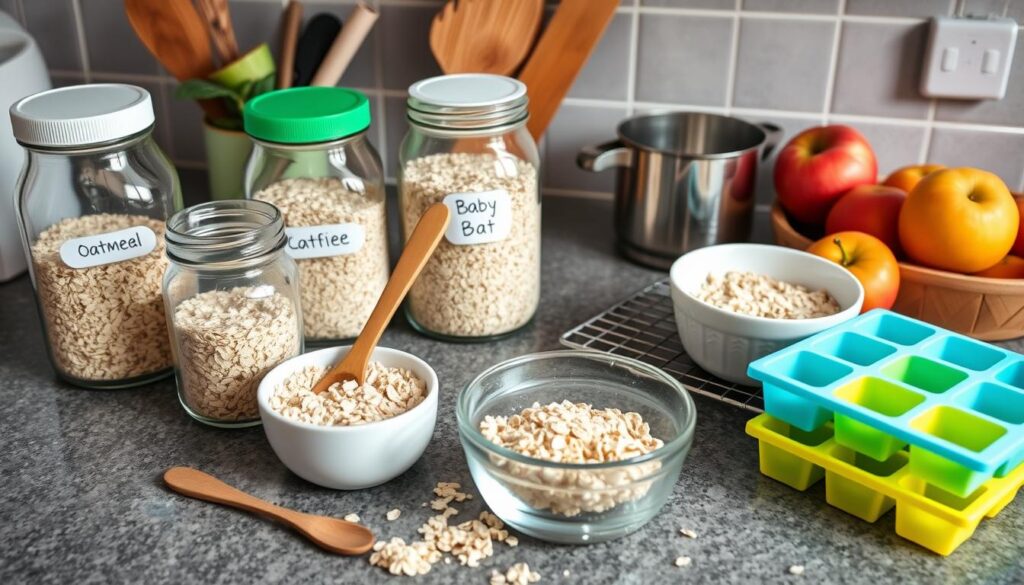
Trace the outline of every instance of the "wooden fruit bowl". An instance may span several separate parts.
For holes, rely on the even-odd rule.
[[[1024,279],[1000,279],[976,277],[927,268],[900,262],[900,290],[893,311],[986,341],[1006,340],[1024,336]],[[776,244],[804,250],[813,242],[792,226],[780,206],[776,203],[771,210],[771,220]]]

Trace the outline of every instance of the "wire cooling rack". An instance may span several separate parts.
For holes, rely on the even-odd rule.
[[[689,390],[723,402],[756,412],[763,412],[764,404],[761,389],[738,385],[713,376],[696,365],[683,349],[674,318],[668,280],[662,280],[651,285],[567,332],[561,338],[562,344],[573,348],[588,349],[634,358],[662,369],[685,385]]]

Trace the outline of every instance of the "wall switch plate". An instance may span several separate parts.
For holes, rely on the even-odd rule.
[[[1002,99],[1005,95],[1015,47],[1018,27],[1016,22],[1009,18],[974,18],[936,17],[931,20],[930,32],[920,90],[924,96],[931,97],[970,99]]]

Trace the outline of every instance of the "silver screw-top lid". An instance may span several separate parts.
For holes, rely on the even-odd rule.
[[[409,120],[418,125],[450,130],[475,130],[490,129],[519,124],[527,118],[528,97],[525,84],[513,78],[491,74],[467,73],[441,76],[425,79],[410,86],[407,108]]]
[[[154,124],[155,118],[150,94],[143,88],[125,84],[89,84],[52,89],[23,98],[10,107],[10,111],[13,133],[18,142],[28,146],[51,148],[81,147],[117,141],[142,132]]]

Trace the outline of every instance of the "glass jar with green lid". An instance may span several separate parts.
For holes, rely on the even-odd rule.
[[[248,102],[244,110],[244,128],[255,144],[246,168],[245,197],[273,203],[284,215],[287,238],[286,251],[298,263],[305,335],[308,341],[331,341],[354,338],[366,322],[389,276],[384,183],[380,157],[365,135],[372,119],[367,96],[355,90],[333,87],[300,87],[266,93]]]

